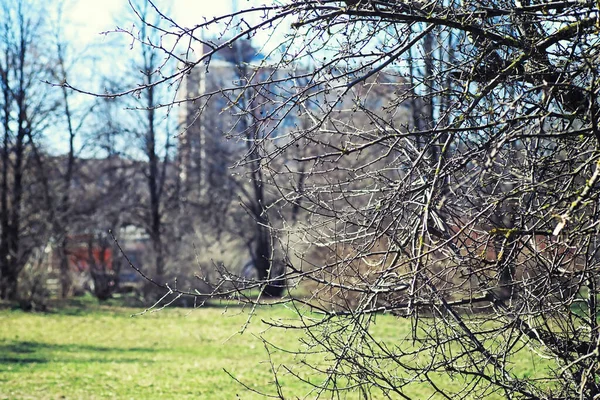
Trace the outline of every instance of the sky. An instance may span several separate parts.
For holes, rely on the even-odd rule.
[[[73,55],[73,59],[78,64],[70,75],[69,82],[79,88],[89,91],[96,91],[96,87],[89,87],[97,77],[116,75],[117,70],[129,68],[131,41],[124,33],[111,33],[118,27],[136,32],[140,25],[127,0],[63,0],[62,25],[64,38],[68,43]],[[153,1],[164,12],[175,20],[181,26],[193,26],[215,16],[228,15],[238,1],[240,7],[245,7],[254,0],[155,0]],[[136,23],[136,28],[132,29],[132,23]],[[137,50],[133,50],[133,54],[138,54]]]
[[[104,35],[100,33],[113,31],[120,23],[122,28],[129,29],[131,25],[126,26],[124,21],[134,21],[139,24],[130,7],[127,0],[65,0],[62,19],[65,23],[62,27],[65,38],[73,51],[75,66],[70,74],[69,83],[83,90],[95,92],[102,92],[96,81],[98,77],[107,76],[118,76],[117,69],[131,68],[128,62],[130,47],[130,42],[124,34]],[[176,22],[183,26],[192,26],[216,16],[226,15],[231,12],[236,0],[156,0],[157,5],[161,3],[166,6],[163,10],[168,10],[167,14],[173,17]],[[66,151],[63,141],[57,140],[50,146],[57,152]],[[239,7],[246,7],[251,4],[252,0],[239,0]],[[89,100],[89,96],[79,96],[82,102]]]
[[[131,12],[127,0],[69,0],[65,9],[65,19],[70,22],[65,30],[70,37],[81,44],[96,43],[104,38],[98,33],[114,29],[118,18],[125,13]],[[209,18],[231,12],[232,0],[172,0],[162,3],[167,3],[172,15],[179,24],[190,26],[196,24],[205,17]],[[245,1],[240,5],[245,5]]]

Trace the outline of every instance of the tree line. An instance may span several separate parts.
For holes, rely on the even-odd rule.
[[[161,50],[147,45],[161,40],[153,28],[163,23],[150,2],[137,0],[125,8],[106,44],[83,49],[69,38],[64,26],[68,23],[65,3],[49,5],[34,1],[3,1],[0,74],[2,81],[2,132],[0,194],[0,299],[21,301],[28,308],[36,297],[48,295],[46,284],[51,275],[59,280],[59,296],[67,297],[81,289],[80,274],[92,283],[84,285],[100,299],[106,299],[119,289],[119,277],[128,270],[138,270],[148,279],[141,279],[141,294],[148,299],[160,298],[169,281],[178,280],[179,287],[190,291],[198,287],[210,294],[223,266],[237,270],[250,259],[255,266],[272,255],[265,229],[254,220],[263,208],[260,203],[265,197],[259,176],[251,177],[252,185],[246,183],[247,174],[260,174],[258,169],[245,166],[229,169],[238,155],[248,151],[248,145],[230,144],[216,137],[215,128],[204,134],[202,149],[194,148],[193,158],[204,154],[201,167],[212,171],[207,182],[194,182],[184,177],[181,112],[163,108],[175,91],[156,86],[158,72],[176,71],[180,63],[166,60]],[[139,83],[147,89],[127,96],[90,97],[72,90],[70,85],[82,83],[86,90],[115,94]],[[115,56],[125,45],[119,35],[128,24],[139,17],[143,22],[133,34],[136,43],[125,56]],[[144,243],[130,261],[123,252],[127,234],[132,228]],[[211,104],[215,114],[212,121],[202,121],[203,127],[237,118],[218,115],[223,109]],[[114,57],[116,68],[107,73],[103,57]],[[73,271],[78,259],[84,259],[86,271]],[[268,265],[257,269],[264,275]],[[241,73],[231,66],[234,75]],[[235,51],[229,57],[239,57]],[[191,136],[199,136],[197,129]]]

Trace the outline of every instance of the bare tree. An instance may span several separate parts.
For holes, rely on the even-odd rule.
[[[278,2],[241,11],[185,29],[163,14],[173,27],[161,33],[177,43],[169,48],[156,41],[144,43],[184,63],[174,74],[155,72],[157,78],[117,95],[151,90],[158,85],[175,83],[245,37],[260,37],[265,60],[274,70],[287,71],[285,77],[272,74],[220,89],[252,124],[243,125],[261,133],[247,154],[246,163],[257,162],[256,170],[282,197],[272,205],[284,222],[277,226],[277,237],[302,237],[309,245],[295,247],[297,262],[288,261],[288,279],[310,285],[312,298],[290,300],[296,305],[308,305],[321,319],[299,315],[304,329],[315,346],[332,356],[313,372],[323,380],[310,379],[318,396],[333,396],[346,392],[408,398],[411,385],[424,384],[444,398],[490,397],[541,399],[594,398],[600,395],[597,377],[600,349],[598,317],[598,198],[600,173],[598,119],[598,4],[591,2],[435,2],[302,0]],[[412,332],[405,345],[394,347],[370,333],[374,317],[385,311],[411,322]],[[518,374],[510,364],[524,355],[548,359],[548,368],[535,377]],[[224,43],[202,39],[205,29],[235,29],[235,35]],[[253,93],[270,92],[268,117],[257,119]],[[191,63],[179,55],[191,43],[200,42],[210,50]],[[440,374],[461,378],[465,388],[454,389],[437,384]],[[294,225],[284,223],[288,205],[304,210]],[[278,122],[290,117],[298,111],[304,121],[285,131]],[[374,88],[391,96],[385,103],[364,95]],[[385,75],[404,77],[392,85]],[[413,119],[397,118],[407,108]],[[274,282],[269,276],[261,276],[263,286]],[[311,149],[299,157],[296,146]],[[283,398],[283,388],[277,386],[276,396]],[[282,159],[288,160],[284,169],[276,165]]]
[[[263,175],[262,160],[263,149],[260,143],[265,132],[260,123],[270,111],[268,87],[261,91],[241,90],[220,93],[220,88],[232,84],[246,84],[260,80],[267,74],[272,76],[279,72],[267,66],[258,66],[254,62],[262,56],[249,39],[232,43],[230,48],[218,54],[206,70],[198,69],[187,75],[178,94],[179,101],[201,96],[202,100],[186,106],[180,114],[182,132],[179,138],[179,159],[181,175],[182,195],[187,200],[182,204],[188,232],[195,230],[188,225],[194,225],[189,215],[190,210],[196,217],[195,224],[204,237],[209,231],[213,240],[227,242],[222,244],[223,249],[241,248],[246,247],[252,259],[246,265],[251,266],[260,280],[270,282],[274,277],[282,274],[283,263],[276,256],[276,244],[270,234],[271,218],[277,215],[269,215],[269,207],[279,198],[268,193],[268,177]],[[264,287],[262,293],[266,296],[280,296],[285,288],[284,280],[280,279]],[[201,44],[187,56],[193,60],[201,57],[210,48]],[[237,272],[237,265],[231,265],[232,259],[227,259],[227,269]],[[241,255],[235,258],[241,267],[245,257]],[[215,264],[221,260],[197,260]],[[223,38],[213,41],[223,42]]]
[[[139,168],[140,179],[145,182],[144,195],[139,198],[140,202],[134,210],[131,223],[143,228],[149,236],[151,244],[152,261],[147,263],[144,268],[147,274],[157,282],[164,284],[166,280],[169,245],[173,246],[177,244],[166,230],[170,227],[165,224],[168,211],[177,207],[170,203],[176,200],[173,193],[176,179],[172,164],[172,146],[171,142],[173,134],[170,130],[169,114],[164,112],[160,105],[169,102],[168,94],[155,84],[160,74],[167,73],[170,63],[166,64],[162,52],[151,44],[160,42],[160,34],[153,29],[161,25],[160,16],[155,12],[152,3],[146,0],[130,1],[130,8],[140,23],[130,32],[117,27],[117,32],[128,32],[139,45],[135,47],[136,55],[131,58],[131,68],[141,73],[142,86],[149,88],[123,100],[120,104],[125,110],[121,114],[122,121],[117,124],[120,135],[117,140],[133,141],[137,146],[128,146],[124,151],[129,158],[138,162],[132,163]],[[119,83],[120,87],[132,83],[133,76],[123,76]],[[150,284],[149,291],[156,287]]]
[[[56,249],[58,254],[61,286],[61,297],[66,299],[71,293],[72,280],[68,253],[69,241],[69,234],[78,233],[72,231],[82,216],[76,214],[73,205],[77,201],[81,202],[86,200],[85,194],[79,192],[80,198],[74,198],[72,189],[73,181],[77,174],[79,167],[79,158],[81,146],[75,143],[83,137],[82,133],[94,110],[95,102],[89,103],[80,98],[73,98],[73,92],[60,84],[55,90],[60,90],[62,97],[57,113],[62,121],[66,132],[67,151],[64,157],[59,157],[59,165],[55,165],[58,176],[52,176],[48,196],[48,209],[52,211],[52,233],[54,240],[57,244]],[[77,65],[76,60],[82,55],[74,56],[70,55],[71,47],[64,37],[62,27],[64,23],[62,14],[64,3],[58,7],[57,18],[52,27],[56,59],[56,65],[52,72],[52,83],[66,82],[72,74],[73,65]],[[38,162],[38,168],[44,169],[44,162]],[[75,107],[73,103],[79,103]]]
[[[2,136],[0,192],[0,297],[13,300],[17,297],[18,276],[33,250],[47,241],[47,224],[43,209],[34,199],[42,201],[41,193],[47,193],[47,176],[40,170],[34,172],[35,159],[39,159],[38,144],[40,136],[51,122],[58,100],[41,81],[50,79],[53,61],[42,49],[44,45],[43,36],[47,33],[43,18],[43,12],[27,13],[31,2],[23,1],[14,2],[6,1],[0,4],[3,22],[0,43],[2,55],[0,62],[0,82],[2,89]]]
[[[285,287],[281,262],[276,259],[274,242],[269,229],[271,225],[268,212],[272,199],[267,198],[266,187],[268,179],[264,174],[262,163],[265,155],[263,147],[260,143],[265,139],[265,132],[261,127],[261,121],[270,107],[264,105],[270,101],[263,91],[255,91],[248,89],[227,96],[227,103],[233,107],[232,113],[236,116],[231,132],[242,137],[246,145],[243,166],[245,170],[239,173],[243,180],[248,179],[250,184],[246,185],[242,182],[236,180],[238,192],[244,206],[251,218],[251,228],[241,234],[248,237],[247,241],[255,270],[260,281],[267,282],[261,292],[266,296],[275,297],[283,295]],[[232,46],[231,50],[225,58],[233,65],[229,68],[234,70],[235,81],[248,85],[252,84],[262,74],[274,76],[275,70],[252,67],[253,58],[259,56],[250,41],[236,41]],[[266,91],[268,87],[260,87]]]

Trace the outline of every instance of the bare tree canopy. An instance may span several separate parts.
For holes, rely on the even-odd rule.
[[[251,184],[259,185],[262,197],[251,214],[278,242],[295,246],[282,246],[288,284],[310,287],[311,298],[289,301],[321,315],[310,314],[296,327],[305,329],[328,361],[314,370],[323,380],[311,380],[319,395],[330,397],[346,391],[408,398],[411,385],[427,382],[432,392],[448,398],[483,398],[492,394],[507,398],[548,399],[595,398],[599,395],[600,331],[598,327],[598,196],[600,185],[600,132],[598,128],[599,7],[592,1],[518,2],[360,0],[356,1],[280,0],[186,27],[162,14],[167,23],[161,29],[142,17],[141,23],[160,34],[160,41],[131,31],[132,38],[161,52],[162,58],[143,85],[110,96],[148,91],[157,85],[179,85],[184,76],[212,69],[219,52],[230,53],[243,39],[254,42],[257,54],[224,58],[238,65],[239,78],[222,88],[182,96],[164,107],[193,107],[202,118],[204,99],[226,98],[222,111],[239,119],[225,135],[248,144],[240,163],[249,167]],[[378,313],[395,313],[399,324],[411,324],[413,330],[405,345],[389,348],[384,340],[370,335],[370,327]],[[545,361],[535,375],[515,374],[510,365],[521,356]],[[459,389],[436,385],[441,375],[449,375],[465,383]],[[262,275],[257,286],[281,282],[281,276]],[[173,73],[160,66],[177,63]],[[275,269],[275,251],[268,264]],[[224,273],[227,282],[237,277]]]
[[[42,82],[54,76],[55,71],[50,65],[60,64],[54,52],[43,52],[43,46],[54,46],[53,41],[45,40],[50,31],[48,22],[43,19],[44,7],[36,2],[40,13],[27,13],[28,2],[22,1],[0,1],[0,15],[3,21],[0,30],[0,89],[1,129],[2,140],[0,157],[0,299],[17,300],[17,285],[19,275],[36,249],[45,245],[47,238],[48,221],[54,218],[42,205],[48,203],[50,195],[45,174],[37,168],[40,160],[39,138],[47,127],[55,121],[56,109],[60,107],[60,95]]]

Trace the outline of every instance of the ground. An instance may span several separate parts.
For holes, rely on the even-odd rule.
[[[159,312],[133,316],[143,309],[92,305],[88,303],[66,307],[49,313],[30,313],[9,309],[0,310],[0,399],[102,399],[106,398],[135,399],[245,399],[262,398],[249,389],[265,390],[273,394],[275,388],[269,355],[265,350],[263,338],[289,350],[299,346],[300,333],[292,330],[272,329],[262,321],[287,319],[294,317],[294,311],[284,306],[266,306],[257,310],[243,334],[238,333],[248,321],[249,309],[235,304],[219,304],[194,310],[171,308]],[[381,316],[374,329],[392,345],[409,330],[406,322],[390,316]],[[315,398],[309,387],[288,374],[282,372],[280,380],[285,398]],[[309,372],[293,354],[273,350],[272,358],[275,365],[296,366],[300,372]],[[409,389],[416,398],[426,398],[429,390],[421,385]],[[245,388],[233,379],[230,374],[251,388]],[[532,364],[526,359],[523,366],[529,368]],[[344,398],[358,398],[358,392]],[[446,380],[447,385],[461,384]],[[319,379],[311,374],[306,374],[309,378]]]
[[[273,379],[262,342],[256,335],[265,329],[258,319],[252,320],[245,334],[237,334],[248,318],[246,309],[235,307],[214,307],[198,310],[170,309],[155,313],[131,317],[139,309],[98,307],[94,309],[72,309],[55,313],[26,313],[6,310],[0,312],[0,398],[135,398],[191,398],[224,399],[257,397],[248,394],[241,385],[235,383],[224,369],[254,387],[269,387]],[[273,331],[269,336],[274,340],[289,333]],[[263,309],[257,315],[273,315],[273,310]],[[286,314],[287,310],[280,308],[276,314]]]

